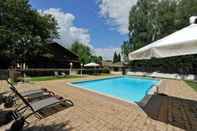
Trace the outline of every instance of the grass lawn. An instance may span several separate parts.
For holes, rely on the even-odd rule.
[[[66,79],[79,78],[82,76],[68,76],[70,75],[63,77],[47,76],[35,77],[31,77],[31,81],[44,81],[53,80]]]
[[[187,84],[195,90],[197,91],[197,82],[191,81],[185,81]]]

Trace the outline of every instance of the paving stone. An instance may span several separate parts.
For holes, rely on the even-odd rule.
[[[161,101],[162,104],[159,104],[159,106],[151,106],[159,109],[153,109],[149,108],[147,112],[141,110],[139,106],[119,100],[115,99],[95,93],[80,89],[71,87],[65,84],[68,82],[80,80],[80,79],[71,80],[73,79],[65,80],[57,80],[40,82],[20,84],[16,85],[18,90],[23,91],[33,89],[46,88],[54,92],[59,95],[71,100],[74,102],[74,106],[56,112],[47,117],[39,120],[32,116],[29,120],[31,122],[30,126],[34,127],[36,126],[41,128],[39,129],[45,128],[50,125],[53,129],[59,124],[65,124],[62,128],[69,129],[75,131],[177,131],[188,130],[197,131],[197,93],[184,82],[183,81],[169,80],[163,80],[162,83],[159,87],[160,94],[161,92],[169,96],[162,96]],[[99,76],[84,77],[85,80],[103,78]],[[0,130],[8,129],[4,127],[0,127]]]

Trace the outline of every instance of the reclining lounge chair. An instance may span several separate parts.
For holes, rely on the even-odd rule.
[[[38,99],[44,98],[50,96],[55,96],[55,94],[51,91],[50,91],[45,88],[41,88],[41,89],[30,90],[22,92],[20,92],[20,93],[23,97],[28,98],[29,101],[32,101]],[[11,85],[13,84],[11,82],[7,80],[8,84]],[[18,90],[13,86],[11,87],[14,88],[16,89],[14,90]],[[13,90],[11,88],[9,89]]]
[[[25,115],[25,119],[32,115],[38,116],[38,118],[42,118],[39,114],[40,111],[44,109],[49,108],[56,105],[61,104],[65,105],[66,104],[70,104],[68,105],[73,106],[73,102],[72,101],[67,99],[63,99],[62,97],[52,96],[47,97],[47,98],[36,101],[32,101],[30,102],[18,92],[14,86],[9,82],[10,86],[10,88],[15,94],[19,99],[21,99],[25,106],[20,108],[21,109],[16,109],[16,112],[21,113],[21,112],[24,113],[28,108],[33,112],[31,113],[26,116]]]

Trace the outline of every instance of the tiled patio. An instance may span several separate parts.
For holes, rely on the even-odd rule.
[[[191,88],[186,85],[183,81],[169,80],[163,80],[160,86],[160,93],[163,93],[169,96],[161,95],[157,95],[153,96],[147,106],[142,110],[139,106],[118,100],[80,89],[67,86],[66,83],[73,80],[55,80],[53,81],[46,81],[28,84],[18,84],[17,86],[19,90],[26,90],[38,88],[42,87],[47,88],[66,98],[71,99],[74,103],[73,107],[66,108],[43,119],[33,119],[33,117],[30,118],[31,124],[28,130],[43,131],[43,129],[50,131],[56,130],[65,131],[71,130],[76,131],[80,130],[81,131],[180,131],[184,130],[193,131],[197,131],[197,93]],[[82,79],[95,79],[100,77],[87,77]],[[7,126],[0,128],[3,130]],[[74,79],[77,81],[78,79]]]

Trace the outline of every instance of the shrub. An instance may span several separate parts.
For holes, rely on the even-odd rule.
[[[101,71],[101,73],[103,73],[109,74],[110,73],[110,69],[105,67],[105,69],[104,67]]]

